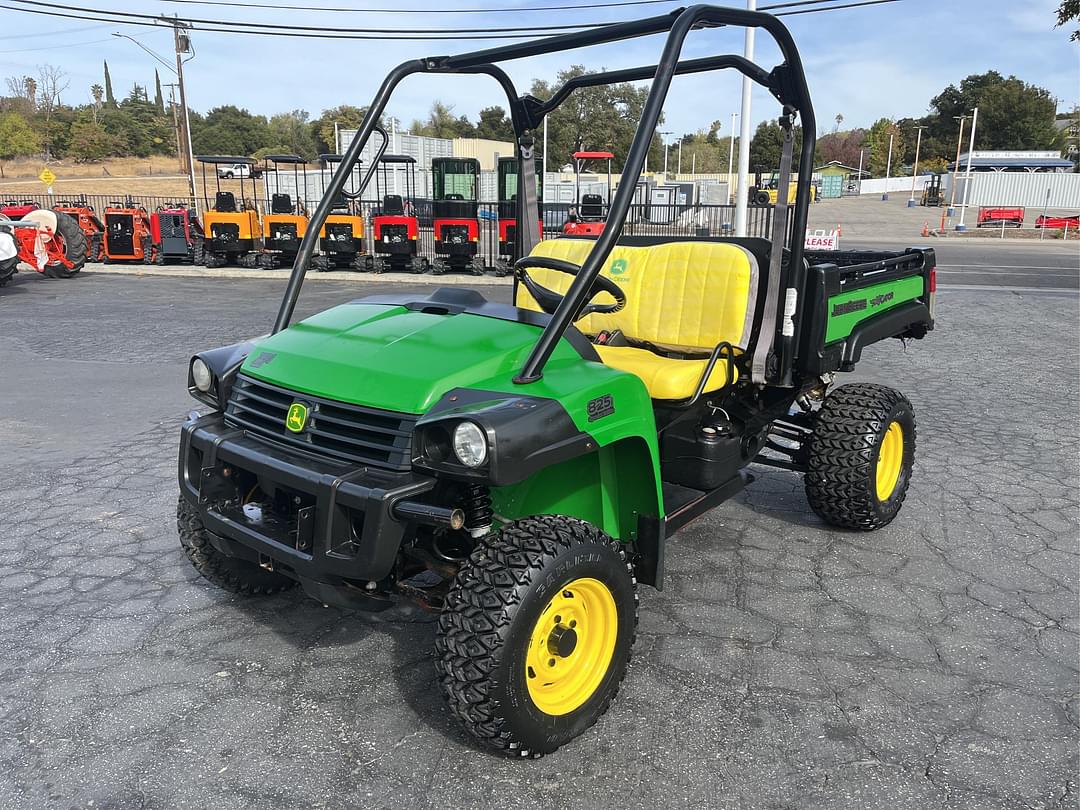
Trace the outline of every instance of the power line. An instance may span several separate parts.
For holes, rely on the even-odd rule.
[[[48,50],[54,51],[60,48],[67,48],[98,44],[111,41],[111,39],[99,39],[90,41],[67,43],[56,43],[46,46],[9,50],[0,50],[0,55],[9,54]]]
[[[321,27],[280,25],[249,22],[189,19],[182,21],[191,28],[202,32],[321,39],[396,41],[458,41],[538,38],[538,32],[569,29],[576,30],[608,26],[612,23],[505,29],[428,29],[418,32],[412,29],[336,29],[332,33]],[[173,24],[166,17],[108,10],[80,8],[76,9],[39,0],[8,0],[25,4],[65,10],[61,11],[48,11],[0,4],[3,9],[44,16],[99,22],[106,20],[115,24],[157,28]],[[900,0],[860,0],[856,2],[777,13],[778,17],[872,6],[896,2]],[[774,8],[825,3],[836,0],[804,0],[800,3],[780,4]],[[82,16],[71,11],[85,12],[96,16]],[[519,33],[500,33],[513,30]]]
[[[27,38],[53,37],[70,33],[83,33],[98,29],[109,27],[106,23],[101,25],[87,26],[66,29],[58,31],[53,31],[38,33],[24,33],[4,35],[0,35],[0,40],[15,39],[21,40]]]

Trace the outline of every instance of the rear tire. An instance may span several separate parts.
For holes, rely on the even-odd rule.
[[[213,584],[232,593],[244,595],[267,595],[287,590],[295,586],[296,582],[281,574],[265,570],[251,562],[222,554],[210,542],[211,534],[203,525],[196,509],[181,494],[177,508],[177,526],[181,544],[187,557],[200,575]]]
[[[871,384],[855,384],[840,387],[830,393],[815,416],[813,432],[809,443],[808,470],[805,475],[805,489],[811,508],[825,521],[839,527],[867,531],[881,528],[893,520],[901,507],[909,488],[916,443],[916,423],[912,406],[903,394],[889,387]]]
[[[591,727],[608,708],[626,674],[637,625],[636,579],[621,544],[584,521],[562,516],[539,516],[516,521],[480,543],[457,574],[438,624],[435,651],[440,684],[451,711],[476,739],[512,757],[538,757],[553,751]]]
[[[55,237],[61,239],[64,255],[74,265],[70,268],[58,262],[46,265],[44,271],[45,275],[52,278],[63,279],[70,278],[78,274],[86,262],[88,247],[86,237],[78,223],[74,218],[64,213],[56,212],[57,222],[57,233]]]

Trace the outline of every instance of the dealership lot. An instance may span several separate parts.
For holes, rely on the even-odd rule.
[[[869,536],[831,530],[810,513],[797,476],[763,467],[743,495],[687,527],[669,546],[667,587],[661,594],[644,588],[635,660],[613,710],[580,739],[540,762],[507,762],[476,749],[445,710],[434,684],[431,623],[404,615],[372,619],[322,606],[295,593],[262,600],[235,599],[198,579],[179,549],[175,531],[175,454],[179,423],[194,404],[183,387],[190,352],[266,332],[284,281],[90,275],[64,282],[23,274],[0,293],[0,424],[4,466],[0,642],[5,650],[0,696],[0,807],[204,808],[263,807],[913,807],[998,808],[1071,806],[1076,800],[1078,538],[1078,304],[1075,292],[950,288],[938,298],[938,330],[923,342],[874,344],[853,379],[886,382],[906,392],[919,415],[919,447],[914,484],[897,522]],[[325,281],[307,286],[300,304],[306,314],[384,286]],[[508,299],[506,285],[484,289],[491,298]]]

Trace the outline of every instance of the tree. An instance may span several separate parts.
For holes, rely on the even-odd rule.
[[[338,151],[335,136],[335,123],[339,129],[358,129],[362,123],[368,107],[358,107],[351,105],[341,105],[323,111],[321,115],[310,124],[317,150],[330,153]]]
[[[1080,20],[1080,0],[1062,0],[1057,13],[1057,23],[1055,27],[1061,27],[1071,22]],[[1070,35],[1070,41],[1080,40],[1080,30],[1074,30]]]
[[[104,95],[104,90],[100,84],[93,84],[90,89],[90,93],[93,100],[92,107],[93,119],[96,124],[102,107]]]
[[[36,80],[29,76],[14,76],[6,78],[6,83],[10,96],[6,100],[5,109],[19,113],[28,118],[34,115],[36,111]]]
[[[411,134],[439,138],[450,139],[462,137],[475,137],[476,129],[465,115],[454,117],[453,112],[453,105],[446,104],[440,100],[435,100],[432,105],[427,119],[423,121],[413,120],[409,130]]]
[[[854,129],[845,131],[839,131],[827,134],[818,139],[816,162],[820,165],[834,161],[849,166],[858,168],[859,164],[860,153],[864,150],[867,133],[864,129]]]
[[[38,109],[43,119],[43,139],[45,156],[47,160],[51,158],[52,134],[53,117],[61,103],[61,93],[66,90],[70,83],[66,73],[60,68],[46,64],[38,66],[39,81],[38,86]]]
[[[93,120],[76,122],[72,125],[70,139],[68,146],[68,155],[77,161],[86,162],[101,160],[122,150],[123,146],[119,139],[108,133],[103,125]]]
[[[0,113],[0,161],[9,161],[17,157],[26,156],[36,153],[40,149],[41,143],[40,138],[23,116],[15,112]],[[3,176],[3,166],[0,162],[0,176]]]
[[[504,109],[500,105],[481,109],[475,131],[476,137],[504,141],[514,141],[514,132],[512,123]]]
[[[1054,148],[1058,133],[1055,124],[1056,103],[1050,91],[1026,83],[1014,76],[1004,77],[995,70],[982,74],[968,76],[957,85],[950,85],[930,101],[931,114],[919,122],[928,126],[923,143],[927,155],[954,158],[958,133],[957,117],[963,115],[970,117],[973,108],[979,107],[977,142],[979,149],[1035,150]]]
[[[268,123],[265,117],[253,115],[247,110],[231,105],[224,105],[210,110],[204,117],[192,117],[192,140],[195,153],[250,155],[260,149],[270,145]]]
[[[838,132],[844,120],[843,114],[839,113],[835,117],[835,124],[833,132],[835,133]]]
[[[159,73],[157,69],[155,69],[155,105],[160,113],[164,114],[165,110]]]
[[[872,125],[867,135],[867,142],[869,149],[869,158],[868,167],[873,177],[885,177],[888,170],[892,176],[898,175],[904,151],[904,137],[897,123],[886,118],[881,118]],[[890,167],[890,135],[892,146]]]
[[[107,105],[114,107],[116,106],[116,101],[114,96],[111,78],[107,61],[104,61],[104,78],[105,98]]]
[[[775,121],[762,121],[756,129],[750,145],[750,167],[751,171],[775,172],[779,170],[783,147],[784,135],[783,128]],[[793,158],[792,167],[793,171],[798,168],[800,158],[802,142],[802,128],[795,125],[793,132]]]
[[[572,152],[583,150],[607,150],[614,153],[613,169],[621,170],[642,113],[649,89],[629,83],[578,89],[561,105],[548,116],[548,166],[557,168],[570,163]],[[530,93],[542,100],[550,98],[557,88],[569,80],[588,72],[580,64],[559,72],[553,85],[543,80],[534,80]],[[649,152],[649,163],[653,171],[663,164],[663,147],[659,138],[653,137]]]
[[[308,160],[314,160],[317,152],[315,140],[307,111],[298,109],[290,112],[276,114],[268,120],[268,140],[275,152],[281,153],[296,154]]]

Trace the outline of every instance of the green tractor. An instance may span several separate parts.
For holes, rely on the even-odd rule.
[[[304,239],[271,335],[199,354],[189,364],[188,391],[206,407],[183,424],[179,452],[179,532],[187,557],[207,580],[238,594],[268,594],[298,585],[320,602],[376,611],[409,598],[437,613],[434,666],[449,708],[471,734],[498,751],[518,757],[543,756],[584,732],[606,711],[626,673],[636,632],[639,584],[663,588],[665,546],[681,527],[740,492],[754,463],[803,474],[811,508],[830,524],[852,530],[875,530],[895,519],[911,480],[916,438],[913,408],[900,392],[875,384],[833,385],[836,374],[854,369],[866,345],[889,338],[921,338],[933,327],[934,253],[929,250],[813,254],[803,251],[816,126],[798,50],[784,25],[768,14],[697,5],[668,15],[456,56],[407,61],[386,78],[311,221],[311,232],[319,231],[400,80],[415,73],[489,75],[505,92],[516,134],[519,179],[513,304],[495,303],[465,288],[369,296],[290,323],[315,242]],[[635,186],[619,185],[600,236],[540,241],[533,140],[545,117],[582,87],[651,79],[651,89],[623,172],[639,175],[673,76],[734,67],[778,97],[785,136],[771,238],[624,236]],[[659,64],[573,77],[546,102],[518,93],[497,62],[657,34],[668,36]],[[772,34],[785,60],[770,71],[728,54],[680,61],[684,39],[693,28],[752,25]],[[791,177],[795,115],[804,133],[797,183]]]

